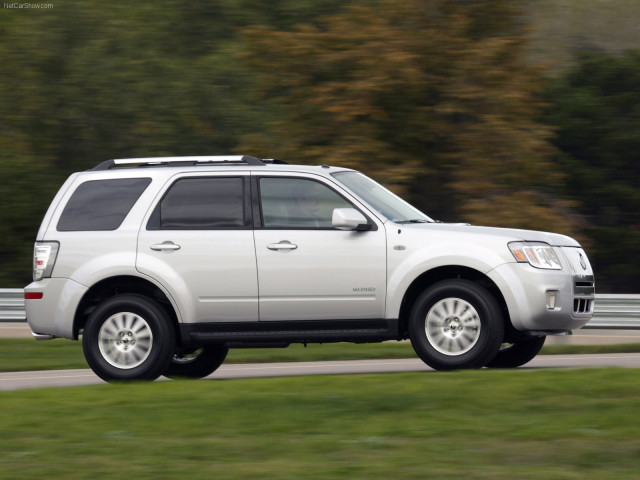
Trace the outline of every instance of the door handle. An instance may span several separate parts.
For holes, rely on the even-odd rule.
[[[172,251],[178,250],[182,247],[181,246],[173,243],[174,242],[169,241],[165,241],[164,243],[152,245],[150,246],[151,250],[158,251],[163,251],[167,253],[171,252]]]
[[[282,250],[289,251],[294,250],[298,248],[298,246],[287,241],[282,241],[278,243],[273,243],[268,245],[267,248],[271,250]]]

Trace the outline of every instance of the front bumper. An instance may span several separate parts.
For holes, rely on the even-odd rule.
[[[535,333],[561,333],[580,328],[590,321],[592,317],[595,296],[594,277],[590,270],[578,273],[569,267],[559,271],[538,269],[523,263],[508,263],[500,266],[489,273],[490,278],[498,285],[506,302],[511,322],[517,330]]]

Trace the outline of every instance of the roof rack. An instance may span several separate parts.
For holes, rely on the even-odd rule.
[[[119,159],[108,160],[96,166],[91,170],[107,170],[119,167],[160,167],[179,166],[220,164],[225,165],[239,165],[264,166],[268,163],[286,163],[281,161],[265,161],[251,156],[244,155],[240,156],[196,156],[174,157],[161,157],[141,158]]]

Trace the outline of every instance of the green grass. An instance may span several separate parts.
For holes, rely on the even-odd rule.
[[[555,479],[636,479],[640,468],[640,431],[637,412],[640,387],[636,370],[629,369],[470,371],[447,373],[413,373],[183,382],[179,381],[6,392],[1,392],[0,478],[25,479],[125,478],[150,479],[341,479]]]
[[[317,345],[313,344],[306,346],[295,344],[283,349],[239,349],[231,350],[225,363],[253,363],[374,359],[397,358],[412,358],[417,357],[409,343],[386,342],[379,344],[353,344],[345,343]],[[31,339],[0,339],[0,372],[69,369],[79,369],[88,368],[82,352],[81,343],[62,339],[43,342],[37,342]],[[616,353],[633,352],[640,352],[640,344],[622,344],[618,345],[605,345],[583,346],[557,345],[544,347],[542,354]]]

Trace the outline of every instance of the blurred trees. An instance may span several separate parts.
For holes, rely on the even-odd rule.
[[[639,293],[640,287],[640,51],[633,51],[615,56],[596,51],[581,53],[576,65],[562,77],[554,81],[547,95],[550,104],[545,121],[558,127],[554,142],[560,152],[556,157],[558,163],[566,174],[564,184],[569,197],[578,205],[581,212],[589,221],[584,230],[593,241],[591,259],[597,274],[598,285],[604,286],[605,291],[620,293]]]
[[[487,0],[469,2],[408,0],[404,2],[382,1],[375,8],[355,5],[336,15],[324,17],[315,25],[299,25],[291,32],[267,27],[249,29],[247,62],[261,77],[260,99],[270,98],[279,111],[263,132],[245,137],[242,150],[260,145],[263,153],[302,162],[345,165],[368,172],[398,190],[408,191],[413,202],[435,218],[458,219],[483,224],[553,230],[580,237],[578,216],[570,213],[570,203],[562,200],[554,191],[561,183],[561,174],[551,162],[551,128],[536,121],[542,105],[537,95],[543,86],[541,74],[522,61],[523,31],[511,2]]]
[[[0,18],[0,201],[0,287],[23,286],[30,278],[32,244],[46,207],[64,179],[72,172],[89,168],[106,159],[139,156],[244,153],[305,163],[328,163],[355,167],[391,186],[431,216],[445,220],[559,231],[594,243],[589,252],[597,261],[596,270],[628,277],[614,291],[640,290],[631,272],[638,267],[611,253],[613,236],[637,256],[637,204],[632,181],[638,174],[633,155],[637,133],[634,124],[633,55],[614,68],[615,58],[593,58],[565,78],[557,79],[546,95],[544,73],[523,61],[526,25],[516,0],[305,0],[231,0],[224,2],[103,2],[81,0],[46,10],[4,9]],[[613,85],[614,69],[628,81]],[[621,197],[629,208],[618,208]]]
[[[166,1],[161,4],[82,1],[70,6],[59,6],[45,13],[5,12],[0,53],[5,73],[2,88],[7,97],[2,106],[13,128],[28,135],[36,153],[50,156],[56,169],[66,174],[92,166],[106,158],[171,154],[193,154],[211,150],[227,151],[235,145],[235,136],[245,128],[251,130],[249,107],[239,94],[247,85],[247,76],[229,61],[236,46],[234,18],[243,18],[232,7],[224,8],[218,3],[192,7],[178,1]],[[17,22],[6,22],[11,15]]]
[[[81,0],[70,3],[56,3],[53,9],[2,9],[0,17],[0,175],[0,231],[3,241],[0,250],[0,288],[24,286],[30,280],[33,242],[47,206],[65,178],[72,172],[91,168],[105,159],[144,156],[206,154],[232,152],[241,135],[262,129],[263,109],[246,98],[246,92],[253,90],[253,75],[237,61],[237,52],[243,47],[238,37],[247,25],[267,23],[278,28],[287,28],[296,23],[309,22],[316,16],[336,11],[340,0],[277,0],[270,2],[239,0],[224,2],[186,2],[175,0],[156,2],[99,2],[92,0]]]
[[[8,136],[3,131],[0,135],[0,237],[1,241],[0,252],[0,288],[21,287],[26,285],[25,281],[29,280],[32,264],[33,245],[38,228],[46,209],[52,190],[48,184],[46,160],[35,161],[36,156],[29,146],[28,139],[23,135],[15,134]]]

